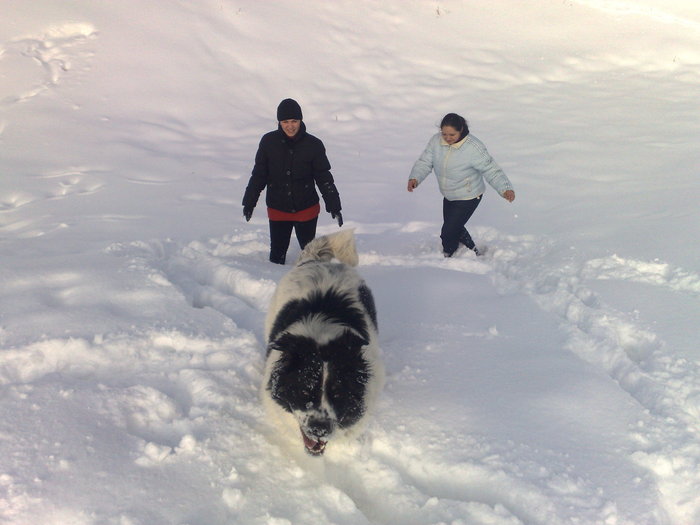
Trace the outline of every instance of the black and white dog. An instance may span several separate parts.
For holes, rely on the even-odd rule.
[[[281,423],[300,429],[306,451],[313,455],[323,455],[327,441],[342,436],[355,437],[362,428],[382,386],[384,376],[377,340],[377,320],[373,296],[364,281],[352,267],[359,263],[352,229],[312,240],[303,250],[294,268],[281,279],[272,298],[265,325],[267,356],[262,385],[262,398],[267,412]]]

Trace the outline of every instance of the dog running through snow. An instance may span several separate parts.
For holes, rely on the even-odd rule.
[[[281,424],[298,428],[306,451],[315,456],[322,455],[328,442],[339,437],[356,437],[363,428],[382,387],[384,376],[377,339],[377,316],[372,292],[354,268],[359,263],[353,230],[345,230],[312,240],[304,249],[295,265],[279,282],[270,304],[265,323],[267,354],[261,392],[266,412]]]

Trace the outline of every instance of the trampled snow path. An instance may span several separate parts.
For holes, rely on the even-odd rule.
[[[328,452],[323,463],[302,455],[294,439],[280,450],[301,468],[308,483],[321,483],[324,491],[345,502],[343,510],[355,509],[371,523],[421,524],[437,520],[453,520],[457,515],[469,523],[565,523],[568,512],[565,507],[577,501],[572,517],[583,513],[604,519],[615,513],[614,508],[597,494],[597,488],[572,474],[566,458],[553,455],[536,459],[538,452],[506,444],[503,450],[474,436],[463,437],[440,433],[432,437],[433,444],[416,441],[400,426],[398,431],[382,427],[378,421],[368,432],[368,437],[359,444],[344,445]],[[255,235],[242,233],[206,243],[197,242],[180,249],[156,247],[162,258],[156,264],[173,283],[184,292],[194,307],[210,306],[231,317],[261,338],[261,327],[265,306],[274,288],[274,283],[286,269],[265,264],[266,243]],[[441,260],[426,240],[417,248],[422,254],[389,255],[373,254],[363,255],[363,269],[378,264],[391,273],[392,267],[411,268],[440,267],[479,275],[489,271],[485,262],[466,259]],[[389,382],[415,381],[416,368],[409,367],[393,375]],[[266,496],[262,494],[235,498],[243,514],[250,514],[249,504]],[[542,485],[534,485],[526,480],[533,469],[544,479]],[[272,429],[265,432],[272,445],[279,443]],[[418,418],[417,426],[431,427],[434,423]],[[273,456],[289,468],[289,459],[283,460],[276,452]],[[245,268],[246,256],[255,256]],[[548,473],[544,471],[541,461],[546,461]],[[354,516],[352,523],[365,523]],[[270,465],[270,471],[275,472],[279,467]],[[445,447],[450,460],[445,462]],[[570,491],[570,498],[561,496]]]
[[[594,482],[577,476],[569,458],[547,451],[536,450],[523,443],[494,443],[473,433],[461,436],[434,434],[428,444],[380,422],[391,412],[393,387],[403,382],[420,381],[414,367],[390,372],[384,406],[363,441],[330,449],[322,463],[299,454],[293,438],[285,444],[259,421],[254,395],[260,356],[249,350],[237,366],[249,371],[246,386],[227,401],[218,399],[218,406],[245,407],[248,429],[266,436],[269,446],[256,442],[257,462],[282,462],[286,485],[290,474],[307,499],[311,484],[328,517],[333,514],[327,503],[332,500],[349,523],[425,523],[427,519],[468,518],[468,523],[565,523],[582,516],[600,523],[625,518]],[[595,280],[636,276],[639,280],[696,294],[697,276],[664,264],[622,260],[616,257],[575,265],[571,263],[552,264],[547,241],[530,236],[509,236],[484,228],[478,234],[489,243],[489,256],[477,259],[467,253],[449,261],[437,257],[432,241],[427,237],[400,253],[363,252],[360,265],[366,274],[386,276],[395,269],[424,272],[428,269],[489,277],[504,295],[524,294],[549,315],[554,315],[567,335],[565,348],[606,373],[649,414],[628,430],[638,446],[630,458],[650,473],[662,495],[660,504],[672,519],[686,517],[699,509],[700,477],[695,461],[700,455],[698,440],[700,372],[695,364],[681,358],[671,358],[662,341],[635,320],[600,301],[586,283]],[[184,247],[166,243],[114,248],[114,252],[129,253],[179,288],[193,307],[213,307],[258,341],[258,352],[262,352],[262,318],[275,283],[286,269],[264,263],[267,246],[263,235],[242,231],[220,239],[191,243]],[[246,516],[254,512],[252,503],[263,497],[275,509],[263,483],[259,494],[243,496],[233,485],[223,491],[226,505]],[[385,346],[401,350],[408,341],[390,341]],[[638,489],[654,492],[654,488],[640,478]],[[205,448],[217,448],[220,437],[211,437]],[[169,440],[163,452],[167,457],[177,440]],[[431,420],[415,416],[418,425],[434,425]],[[162,445],[157,444],[149,452],[158,455]],[[239,463],[241,456],[220,460]],[[496,329],[479,335],[488,339]],[[227,425],[237,426],[235,414]],[[259,466],[247,473],[258,476]],[[280,468],[267,465],[274,473]]]
[[[278,435],[264,424],[258,400],[264,311],[276,283],[286,269],[266,263],[267,236],[248,227],[222,238],[180,245],[170,241],[112,245],[107,251],[147,284],[139,293],[146,298],[152,285],[159,302],[176,300],[180,293],[191,306],[192,326],[210,324],[212,307],[227,319],[218,337],[189,334],[185,322],[176,328],[120,331],[88,338],[50,339],[5,352],[0,378],[12,401],[5,405],[8,414],[20,413],[24,405],[34,406],[32,416],[20,424],[38,445],[18,440],[16,451],[34,448],[46,464],[37,477],[69,476],[78,492],[62,498],[70,508],[89,508],[99,488],[123,493],[124,502],[99,509],[104,518],[118,516],[126,522],[134,516],[122,508],[139,499],[138,488],[127,486],[131,472],[123,465],[137,465],[145,478],[167,476],[175,485],[192,487],[192,495],[181,504],[213,522],[230,513],[252,523],[278,523],[332,520],[339,524],[390,523],[420,524],[461,519],[468,523],[570,523],[576,521],[624,523],[629,514],[597,480],[580,475],[572,457],[555,449],[481,433],[466,420],[442,428],[433,411],[424,412],[402,398],[414,389],[450,391],[449,378],[421,355],[437,354],[459,339],[489,341],[501,337],[496,326],[469,332],[442,320],[446,313],[435,303],[425,323],[434,334],[412,339],[399,327],[380,325],[389,371],[386,393],[375,420],[362,441],[330,448],[322,463],[303,455],[294,439]],[[635,518],[655,522],[685,523],[699,509],[700,477],[697,470],[700,372],[693,361],[675,357],[648,327],[600,300],[591,285],[616,279],[637,282],[697,298],[698,275],[659,261],[635,261],[614,256],[577,263],[557,260],[548,240],[532,236],[509,236],[484,227],[475,232],[489,245],[488,256],[478,259],[466,253],[448,261],[439,257],[431,225],[359,225],[362,270],[379,296],[398,291],[397,278],[460,294],[460,282],[469,283],[468,293],[491,293],[492,283],[506,297],[530,301],[566,333],[565,348],[614,380],[620,391],[628,393],[646,415],[626,430],[637,446],[623,451],[643,471],[632,490],[648,494],[649,508],[636,509]],[[35,490],[6,473],[0,480],[8,505],[2,517],[61,514],[54,497],[46,501],[30,496]],[[406,299],[385,296],[379,323],[391,307],[407,313]],[[403,233],[405,237],[395,246],[374,246]],[[175,517],[175,509],[153,517],[153,523]],[[165,501],[172,497],[166,484],[155,490]],[[72,473],[93,472],[95,477],[76,481]],[[61,381],[60,397],[53,399],[55,377]],[[294,498],[315,503],[289,508]],[[467,370],[472,364],[465,360],[449,366]],[[275,495],[276,484],[285,484],[284,496]],[[80,524],[80,516],[66,513],[66,519]],[[208,501],[207,510],[197,507],[197,500]],[[668,516],[659,517],[657,507],[663,508]],[[51,430],[63,439],[51,441]],[[69,287],[63,300],[70,304]]]
[[[635,272],[646,282],[679,288],[694,297],[697,276],[662,264],[611,258],[578,264],[554,262],[548,242],[533,236],[508,236],[484,227],[476,233],[489,244],[489,255],[477,259],[467,252],[452,260],[440,259],[433,234],[415,229],[402,247],[375,247],[389,237],[360,232],[361,268],[380,300],[380,330],[389,372],[386,391],[374,421],[360,442],[332,446],[322,461],[304,456],[296,436],[282,436],[265,425],[258,400],[264,311],[276,283],[286,269],[266,263],[267,242],[264,234],[247,228],[222,238],[180,245],[170,242],[115,244],[106,251],[139,280],[143,278],[142,298],[157,290],[159,301],[176,301],[180,293],[190,305],[191,326],[207,326],[207,336],[188,333],[185,321],[172,328],[131,329],[85,338],[47,339],[5,352],[0,381],[9,395],[8,414],[20,413],[26,404],[30,417],[17,423],[32,442],[17,441],[16,451],[34,448],[44,464],[36,479],[70,478],[69,493],[43,501],[30,495],[42,489],[24,485],[10,473],[0,479],[8,505],[2,517],[53,516],[64,512],[57,501],[72,509],[90,508],[101,490],[117,491],[124,499],[90,517],[67,513],[66,521],[144,518],[140,510],[123,510],[139,500],[139,485],[128,485],[135,464],[145,479],[153,477],[155,496],[170,502],[172,487],[190,487],[190,496],[180,502],[199,518],[214,522],[232,514],[250,523],[336,522],[341,524],[388,523],[422,524],[435,522],[564,524],[580,520],[592,523],[625,523],[630,513],[599,480],[579,474],[575,459],[569,453],[515,438],[484,433],[460,412],[473,410],[478,398],[448,409],[449,425],[441,425],[438,405],[455,391],[449,369],[475,383],[482,365],[491,367],[503,350],[501,328],[492,323],[504,312],[485,312],[486,326],[473,330],[462,322],[454,324],[437,302],[425,313],[428,332],[410,332],[397,320],[412,309],[410,295],[420,290],[493,295],[493,283],[507,301],[531,302],[541,309],[534,322],[553,317],[551,326],[533,330],[541,337],[559,325],[567,336],[563,347],[540,341],[550,352],[537,358],[555,361],[562,348],[578,356],[614,380],[619,391],[629,393],[645,415],[625,430],[637,446],[621,450],[640,467],[633,491],[648,494],[648,508],[635,508],[634,518],[654,522],[684,522],[698,510],[697,370],[692,362],[669,358],[663,342],[634,319],[603,303],[586,284]],[[502,354],[501,359],[524,359],[521,366],[535,370],[548,368],[540,361],[528,366],[529,356]],[[152,523],[170,523],[179,514],[177,509],[165,509]],[[462,341],[482,341],[476,354],[456,350]],[[403,279],[418,286],[405,297],[395,295]],[[440,368],[432,357],[441,354],[455,360]],[[219,328],[211,308],[221,313],[225,322]],[[429,391],[430,406],[421,406],[420,396]],[[58,398],[53,397],[56,379],[62,384]],[[663,508],[668,517],[659,517],[657,507]],[[359,232],[378,228],[358,225]],[[81,473],[92,473],[85,479],[74,478]],[[165,476],[172,484],[155,482]],[[283,494],[273,487],[284,484]]]
[[[504,289],[515,288],[529,295],[544,310],[558,316],[569,335],[567,348],[583,359],[605,371],[649,413],[648,421],[639,421],[638,427],[630,430],[639,442],[639,450],[631,457],[655,474],[663,497],[662,505],[675,522],[683,522],[688,515],[700,516],[700,472],[698,462],[700,447],[700,367],[698,363],[675,353],[649,329],[637,323],[634,318],[602,303],[586,284],[587,281],[619,279],[643,283],[689,294],[696,299],[700,297],[700,275],[657,261],[640,261],[624,259],[615,255],[602,259],[593,259],[582,264],[564,263],[552,268],[546,243],[540,243],[539,249],[517,239],[498,239],[499,248],[493,256],[495,282]]]

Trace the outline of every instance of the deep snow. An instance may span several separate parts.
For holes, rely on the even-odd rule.
[[[73,2],[4,0],[0,20],[0,523],[57,525],[382,524],[700,524],[700,290],[698,174],[700,163],[700,8],[694,0],[413,1],[259,2],[252,0]],[[240,204],[259,137],[274,127],[274,107],[285,96],[301,102],[308,130],[324,140],[342,198],[347,226],[356,229],[361,271],[376,296],[387,383],[370,426],[358,442],[330,444],[323,459],[306,457],[298,440],[266,425],[258,398],[263,353],[262,326],[267,302],[285,269],[267,263],[267,222],[261,206],[245,224]],[[433,179],[411,194],[404,190],[408,172],[445,112],[460,112],[512,180],[517,197],[510,205],[489,188],[469,227],[488,255],[443,259],[439,251],[440,197]],[[324,212],[319,233],[338,230]]]

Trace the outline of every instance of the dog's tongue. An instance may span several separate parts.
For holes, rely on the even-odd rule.
[[[302,431],[301,433],[303,438],[304,444],[308,452],[313,455],[322,455],[325,449],[326,442],[321,440],[315,440],[309,437]]]

